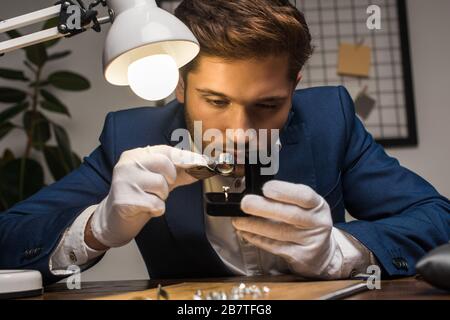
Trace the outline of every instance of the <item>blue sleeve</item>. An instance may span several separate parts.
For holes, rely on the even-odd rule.
[[[336,224],[337,227],[352,235],[372,251],[382,266],[383,275],[389,277],[414,275],[416,262],[427,252],[438,246],[450,242],[450,204],[448,199],[442,196],[426,181],[414,173],[401,166],[397,160],[387,155],[382,147],[376,143],[356,116],[352,99],[344,88],[339,87],[341,102],[346,122],[347,144],[343,166],[343,185],[345,206],[349,213],[359,221]]]
[[[0,215],[0,269],[29,269],[41,271],[45,285],[58,281],[62,278],[53,275],[49,269],[49,260],[64,232],[85,209],[92,205],[99,203],[109,192],[113,164],[111,159],[115,159],[113,140],[113,114],[109,114],[100,138],[100,145],[93,153],[86,157],[80,167],[59,181],[43,189],[31,197],[17,204]]]

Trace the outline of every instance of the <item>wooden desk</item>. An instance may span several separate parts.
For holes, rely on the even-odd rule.
[[[81,290],[68,290],[65,283],[60,283],[47,287],[44,295],[33,299],[42,300],[104,299],[117,298],[129,299],[138,297],[140,291],[141,295],[149,292],[153,294],[156,290],[148,290],[157,287],[160,283],[168,292],[171,285],[177,285],[175,288],[190,282],[200,282],[204,285],[214,283],[221,282],[228,286],[232,283],[265,283],[270,282],[274,288],[278,285],[287,284],[291,287],[298,284],[298,288],[304,288],[310,295],[304,295],[304,299],[311,299],[311,293],[316,297],[332,293],[341,288],[358,283],[358,281],[306,282],[302,282],[297,278],[293,276],[279,276],[277,277],[241,277],[214,279],[190,279],[168,280],[119,281],[115,282],[91,282],[83,283]],[[439,290],[416,278],[406,278],[397,280],[387,281],[383,281],[381,290],[376,290],[370,291],[366,289],[350,296],[340,297],[352,300],[382,300],[401,299],[424,300],[450,300],[450,293]]]

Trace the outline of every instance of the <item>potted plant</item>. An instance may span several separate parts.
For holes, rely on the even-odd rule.
[[[14,130],[21,130],[26,137],[26,144],[24,153],[16,156],[8,147],[0,157],[0,213],[18,202],[27,198],[45,186],[43,165],[45,164],[54,179],[59,180],[80,165],[80,159],[72,150],[69,136],[63,127],[47,117],[47,113],[56,113],[70,117],[69,111],[62,101],[56,97],[54,90],[82,91],[90,88],[90,83],[85,77],[70,71],[63,70],[46,74],[45,67],[49,64],[69,56],[72,51],[49,52],[61,39],[57,39],[49,42],[32,46],[24,49],[26,59],[24,61],[25,71],[2,67],[0,56],[0,77],[11,82],[11,85],[0,87],[0,141]],[[32,150],[42,153],[45,159],[44,164],[32,158]],[[45,22],[43,30],[57,25],[56,18]],[[10,31],[7,36],[14,38],[21,36],[18,31]],[[26,84],[27,89],[16,88],[18,83]],[[50,141],[54,136],[56,145],[51,145]]]

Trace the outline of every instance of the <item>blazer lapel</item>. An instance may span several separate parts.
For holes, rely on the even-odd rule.
[[[299,114],[292,112],[291,113],[287,124],[280,134],[280,138],[282,146],[280,153],[279,168],[278,174],[275,175],[275,179],[288,182],[307,185],[316,190],[316,178],[311,141],[306,125],[301,120]]]

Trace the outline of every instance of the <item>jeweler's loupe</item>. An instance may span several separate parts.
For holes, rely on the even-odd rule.
[[[196,178],[200,180],[206,179],[215,175],[227,176],[231,176],[234,172],[236,167],[234,163],[234,158],[233,154],[229,153],[223,153],[218,156],[216,160],[208,159],[208,162],[206,166],[199,166],[192,168],[186,170],[187,173]]]

